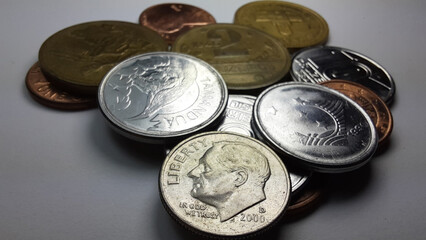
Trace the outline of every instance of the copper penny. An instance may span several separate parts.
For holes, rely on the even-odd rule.
[[[33,98],[40,103],[49,107],[65,110],[79,110],[91,108],[96,106],[96,99],[87,97],[79,97],[72,95],[53,86],[50,81],[46,79],[46,78],[42,72],[38,62],[36,62],[29,70],[26,76],[26,85]]]
[[[393,125],[393,120],[392,115],[389,109],[383,100],[376,94],[368,88],[354,82],[345,80],[333,80],[329,81],[323,82],[320,84],[340,92],[344,94],[349,97],[361,106],[367,113],[373,121],[377,130],[379,138],[379,144],[385,143],[392,131]]]
[[[214,17],[206,11],[195,6],[183,4],[175,4],[169,3],[167,4],[162,4],[151,6],[141,13],[139,20],[141,25],[145,26],[159,33],[167,43],[172,44],[179,35],[195,27],[216,23]]]
[[[291,219],[299,217],[307,213],[315,208],[319,203],[324,193],[324,178],[318,175],[314,175],[310,181],[305,188],[300,191],[297,195],[292,197],[288,208],[285,215]]]

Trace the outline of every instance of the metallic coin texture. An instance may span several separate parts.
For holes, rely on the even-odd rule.
[[[166,42],[172,44],[179,35],[195,27],[217,23],[211,14],[204,10],[194,6],[185,4],[169,3],[165,4],[160,4],[149,7],[141,13],[139,20],[140,24],[157,32],[163,37]]]
[[[120,132],[129,137],[142,141],[154,143],[161,143],[176,138],[182,138],[199,131],[214,123],[221,120],[228,98],[226,85],[219,73],[213,67],[198,59],[184,54],[165,52],[154,52],[140,55],[127,59],[116,66],[106,75],[100,85],[98,97],[100,108],[105,116]]]
[[[260,31],[248,27],[230,24],[215,24],[192,29],[178,38],[172,46],[172,51],[184,53],[200,58],[209,63],[218,70],[223,77],[229,89],[234,90],[241,90],[256,89],[270,85],[282,79],[288,73],[290,65],[290,56],[286,48],[276,39]]]
[[[46,106],[63,110],[81,110],[96,107],[97,103],[96,98],[82,97],[73,95],[67,92],[61,90],[53,86],[46,78],[43,74],[41,70],[38,61],[30,68],[26,76],[26,86],[29,91],[34,99],[42,104]]]
[[[159,179],[161,198],[165,207],[172,217],[189,229],[200,234],[216,237],[244,237],[267,229],[282,216],[286,208],[290,194],[290,182],[288,173],[280,158],[268,147],[256,139],[234,133],[216,132],[207,132],[194,136],[179,143],[166,158],[161,170]]]
[[[342,172],[354,170],[367,162],[375,152],[378,143],[377,134],[373,122],[364,110],[352,100],[339,92],[317,84],[294,82],[275,85],[262,92],[255,102],[253,123],[256,135],[267,143],[282,155],[287,157],[294,162],[316,171],[327,172]]]
[[[96,94],[97,88],[104,75],[116,64],[131,56],[148,52],[159,51],[166,51],[168,46],[166,42],[155,32],[138,24],[114,21],[99,21],[95,22],[89,22],[76,25],[66,28],[54,34],[45,41],[42,45],[39,52],[39,60],[41,68],[48,78],[52,80],[55,85],[59,86],[67,91],[72,91],[78,94],[88,94],[92,95]]]
[[[241,134],[246,136],[255,137],[254,131],[251,126],[251,122],[253,113],[253,107],[256,97],[251,96],[247,95],[240,95],[230,94],[228,99],[228,103],[227,107],[225,111],[225,116],[222,122],[218,125],[217,131],[221,131],[230,132]],[[289,177],[290,175],[292,194],[297,192],[304,187],[310,177],[311,173],[307,171],[305,171],[298,169],[289,169]]]
[[[219,125],[217,129],[219,131],[224,131],[238,133],[246,136],[255,137],[254,133],[251,127],[251,122],[253,109],[253,105],[257,97],[246,95],[240,95],[230,94],[228,98],[228,102],[227,107],[225,111],[225,116],[223,120]]]
[[[310,181],[304,189],[300,193],[296,195],[292,195],[292,198],[290,202],[287,210],[285,214],[286,217],[290,217],[294,218],[299,217],[307,213],[312,210],[318,205],[324,194],[324,180],[316,175],[314,175]]]
[[[328,37],[329,31],[327,23],[318,13],[306,7],[294,3],[279,1],[256,1],[244,5],[237,10],[234,17],[234,23],[255,28],[265,32],[278,39],[289,49],[295,49],[313,46],[325,43]]]
[[[392,131],[393,125],[393,120],[392,115],[390,111],[385,102],[382,101],[379,96],[369,89],[364,86],[350,81],[344,80],[330,80],[332,81],[321,82],[321,85],[334,89],[344,94],[349,97],[361,106],[367,113],[373,121],[375,125],[378,135],[380,144],[386,141],[390,135]]]
[[[293,56],[291,74],[294,81],[318,83],[333,79],[338,79],[349,80],[358,83],[367,87],[377,94],[383,100],[388,104],[392,101],[395,91],[395,85],[393,80],[389,73],[380,65],[368,57],[354,51],[337,47],[324,46],[322,47],[315,47],[302,50],[298,52]]]

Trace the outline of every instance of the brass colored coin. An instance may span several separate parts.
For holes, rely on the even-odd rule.
[[[141,13],[139,20],[140,24],[149,28],[157,32],[171,45],[179,35],[195,27],[216,23],[215,19],[211,14],[204,10],[194,6],[185,4],[168,3],[164,4],[160,4],[149,7]]]
[[[42,45],[39,52],[39,60],[41,68],[48,78],[56,85],[71,92],[75,92],[78,94],[96,94],[98,86],[105,74],[115,65],[125,59],[131,56],[143,53],[155,51],[166,51],[168,46],[162,38],[155,32],[140,25],[126,22],[110,21],[99,21],[95,22],[89,22],[76,25],[66,28],[56,33],[47,39]]]
[[[294,3],[279,1],[258,1],[246,4],[239,8],[235,14],[234,19],[234,23],[252,27],[263,31],[279,39],[288,49],[297,49],[321,44],[325,43],[328,37],[329,31],[327,22],[316,12],[306,7]]]
[[[389,109],[383,100],[376,94],[368,88],[364,86],[351,81],[345,80],[332,80],[330,81],[321,82],[320,84],[338,91],[344,94],[349,97],[361,106],[367,113],[372,120],[376,128],[378,134],[379,140],[379,144],[381,144],[387,140],[390,135],[392,131],[393,125],[393,120],[392,115]]]
[[[193,29],[180,36],[175,42],[172,47],[172,51],[184,53],[200,58],[212,65],[223,77],[229,89],[234,90],[243,90],[256,89],[270,85],[282,79],[288,73],[291,61],[288,51],[278,40],[262,32],[252,28],[231,24],[213,24]]]
[[[38,61],[30,68],[26,76],[26,85],[33,98],[37,101],[49,107],[65,110],[79,110],[91,108],[97,106],[96,98],[82,97],[75,96],[59,89],[53,86],[46,78],[43,74],[41,70]]]
[[[160,191],[162,202],[169,214],[181,224],[192,231],[210,237],[243,237],[264,231],[273,225],[283,214],[288,202],[291,190],[289,175],[281,159],[266,145],[253,138],[233,133],[219,132],[206,132],[191,137],[178,144],[167,156],[163,164],[159,177]]]

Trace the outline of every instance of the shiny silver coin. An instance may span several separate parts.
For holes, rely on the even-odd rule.
[[[289,175],[282,161],[274,151],[256,139],[234,133],[220,132],[206,132],[191,137],[183,141],[173,148],[166,158],[161,169],[159,179],[161,197],[163,204],[170,215],[180,223],[192,231],[209,237],[244,237],[266,230],[283,215],[288,203],[290,194],[290,182]]]
[[[236,95],[230,94],[228,99],[228,103],[225,112],[225,116],[222,122],[218,126],[217,131],[221,131],[238,133],[246,136],[255,137],[254,131],[251,126],[251,122],[253,113],[253,107],[256,97],[251,96],[247,95]],[[307,171],[296,169],[288,171],[290,176],[292,193],[298,192],[307,183],[311,173]]]
[[[304,49],[294,54],[292,61],[292,65],[291,74],[294,81],[318,83],[332,79],[340,79],[353,81],[367,87],[376,93],[383,100],[389,104],[392,100],[395,93],[395,84],[390,74],[381,66],[373,60],[366,56],[351,50],[337,47],[325,46],[321,46]]]
[[[105,76],[100,85],[98,95],[100,109],[115,129],[126,136],[138,140],[150,143],[164,143],[168,140],[173,141],[195,133],[221,120],[227,101],[227,90],[224,80],[216,70],[202,60],[183,54],[167,52],[154,52],[136,56],[125,60],[117,65]]]
[[[342,172],[354,170],[367,162],[375,152],[378,142],[377,134],[373,122],[364,110],[351,99],[336,91],[317,84],[294,82],[290,82],[273,86],[262,92],[255,102],[253,124],[256,135],[267,143],[282,155],[287,157],[295,163],[301,164],[316,171],[327,172]]]

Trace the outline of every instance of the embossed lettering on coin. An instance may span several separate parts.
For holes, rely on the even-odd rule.
[[[388,103],[392,101],[393,96],[395,92],[395,85],[392,78],[388,72],[381,66],[368,57],[354,51],[337,47],[324,46],[322,47],[315,47],[302,50],[296,53],[293,57],[291,75],[295,81],[318,83],[334,79],[341,79],[355,82],[367,87],[377,94],[381,99]]]
[[[349,98],[333,90],[314,84],[292,82],[285,84],[275,85],[262,93],[256,101],[254,109],[254,124],[257,135],[283,154],[293,157],[295,162],[308,166],[314,170],[328,172],[340,172],[352,170],[365,164],[375,152],[377,145],[377,138],[375,129],[371,120],[363,109]]]
[[[230,24],[213,24],[193,29],[180,36],[175,42],[172,47],[173,51],[189,54],[204,60],[209,63],[219,71],[223,77],[229,89],[243,90],[261,88],[274,83],[280,80],[288,73],[290,64],[290,57],[286,48],[276,39],[260,31],[248,27]]]
[[[287,204],[290,190],[290,181],[287,171],[281,161],[273,151],[255,139],[232,133],[216,132],[209,132],[197,135],[182,142],[172,150],[165,160],[160,175],[160,186],[161,196],[167,210],[181,222],[187,225],[193,230],[207,235],[224,236],[242,236],[251,234],[262,230],[277,220],[282,214]]]
[[[62,88],[79,93],[94,94],[103,77],[113,66],[127,58],[138,54],[155,51],[163,51],[167,50],[167,45],[163,39],[155,32],[140,25],[131,23],[114,21],[99,21],[97,22],[89,22],[76,25],[66,28],[56,33],[47,39],[40,48],[39,55],[40,65],[44,73],[48,74],[56,84],[62,86]]]
[[[220,118],[225,108],[227,97],[227,91],[224,81],[212,67],[204,62],[187,55],[173,53],[162,52],[140,55],[126,60],[119,64],[106,75],[99,89],[99,102],[102,111],[111,122],[125,132],[142,138],[148,138],[153,141],[181,136],[193,133],[207,126]]]
[[[324,43],[328,37],[328,26],[326,22],[319,14],[312,10],[303,6],[289,2],[275,1],[255,1],[247,4],[239,8],[235,14],[234,21],[237,24],[248,26],[261,30],[275,37],[283,42],[284,46],[292,49],[312,46]]]
[[[332,81],[321,82],[321,85],[334,89],[344,94],[352,99],[362,107],[367,113],[373,121],[376,127],[379,138],[379,144],[385,141],[389,137],[393,127],[393,122],[392,115],[389,109],[385,103],[375,93],[364,86],[350,81],[344,80],[330,80]]]

